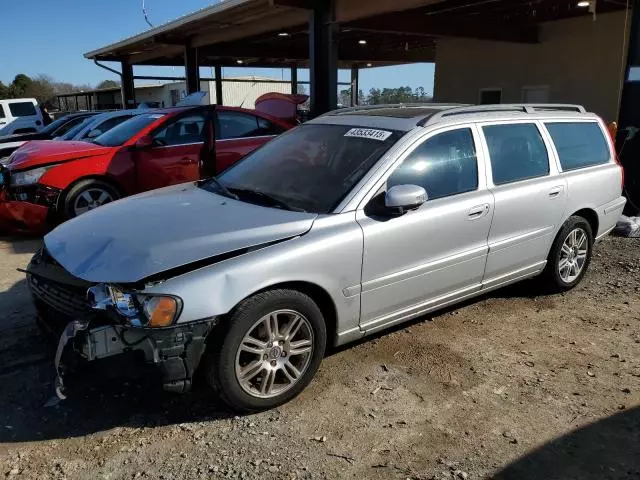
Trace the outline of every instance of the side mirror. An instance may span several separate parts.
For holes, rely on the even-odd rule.
[[[95,138],[99,136],[103,133],[100,129],[93,129],[88,133],[86,138],[91,139]]]
[[[154,146],[154,142],[151,136],[149,135],[145,135],[141,137],[136,141],[135,146],[138,149],[145,149],[150,148]]]
[[[397,185],[392,187],[386,192],[385,199],[385,207],[391,211],[399,215],[402,215],[408,211],[413,210],[418,208],[427,201],[427,193],[424,188],[416,185]]]

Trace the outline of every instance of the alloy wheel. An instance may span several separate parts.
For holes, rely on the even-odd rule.
[[[587,234],[583,229],[578,227],[572,230],[566,237],[561,249],[558,265],[558,272],[562,280],[568,284],[574,282],[580,275],[587,260],[589,244]]]
[[[74,202],[74,214],[77,216],[99,207],[105,204],[113,201],[112,195],[108,192],[100,188],[90,188],[85,190],[77,196]]]
[[[310,322],[301,313],[291,310],[278,310],[262,317],[251,327],[241,341],[236,354],[235,373],[238,383],[247,394],[259,398],[272,398],[289,390],[302,378],[310,364],[314,348],[314,335]]]

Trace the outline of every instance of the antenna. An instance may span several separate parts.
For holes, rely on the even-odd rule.
[[[145,5],[145,0],[142,0],[142,12],[144,16],[144,18],[148,25],[152,28],[154,28],[154,26],[149,20]]]

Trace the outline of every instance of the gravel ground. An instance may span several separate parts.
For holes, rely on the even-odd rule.
[[[597,479],[640,478],[640,240],[608,238],[599,246],[590,271],[582,285],[566,295],[538,296],[536,283],[527,282],[403,326],[399,329],[329,353],[312,385],[292,402],[276,410],[240,418],[225,410],[201,382],[193,392],[179,397],[164,393],[146,378],[117,380],[105,369],[95,367],[73,391],[69,399],[56,407],[43,407],[52,392],[52,347],[39,335],[23,275],[14,269],[25,266],[39,242],[32,240],[0,240],[0,477],[38,479],[203,479],[216,478],[267,479],[322,478],[413,479]]]

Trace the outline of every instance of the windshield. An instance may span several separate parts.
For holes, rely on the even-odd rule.
[[[330,213],[368,171],[401,136],[401,132],[337,125],[310,124],[301,126],[273,140],[224,172],[217,179],[243,201],[262,203],[275,207],[318,213]],[[220,189],[213,181],[202,183],[203,188],[219,193]]]
[[[55,137],[55,140],[71,140],[82,130],[88,125],[92,123],[97,121],[96,117],[88,117],[81,122],[77,125],[69,130],[63,135]]]
[[[111,147],[123,145],[127,141],[146,127],[164,116],[164,114],[143,114],[130,119],[111,129],[91,141],[98,145]]]
[[[52,134],[59,128],[63,125],[70,121],[70,119],[66,116],[64,116],[54,121],[45,127],[41,130],[40,129],[40,133],[47,135]]]

